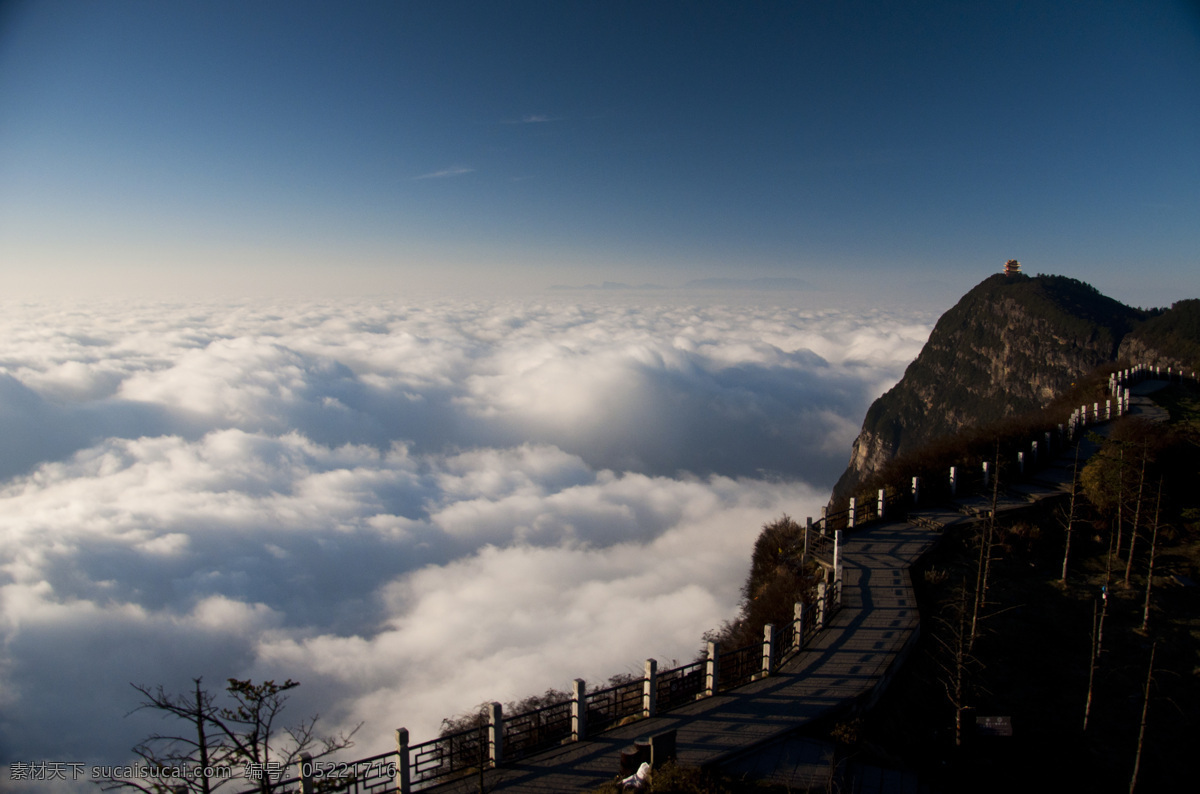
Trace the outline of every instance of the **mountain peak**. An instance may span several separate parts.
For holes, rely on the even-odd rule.
[[[923,349],[896,385],[872,404],[853,447],[849,466],[834,489],[834,501],[844,498],[854,487],[892,458],[912,451],[936,439],[1040,409],[1087,372],[1117,357],[1121,341],[1152,314],[1105,296],[1089,284],[1066,276],[996,273],[975,286],[939,319]]]

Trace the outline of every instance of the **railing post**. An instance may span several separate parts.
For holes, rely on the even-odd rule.
[[[1112,408],[1112,402],[1111,398],[1106,399],[1105,406],[1105,419],[1109,420],[1113,417],[1111,416]]]
[[[808,554],[809,538],[812,531],[812,517],[806,517],[806,525],[804,535],[804,545],[801,562],[802,566],[806,563]]]
[[[915,475],[912,479],[911,491],[912,497],[912,502],[914,506],[919,506],[920,486],[920,477]]]
[[[1018,474],[1023,476],[1025,471],[1025,456],[1023,451],[1018,451],[1017,455],[1018,467]]]
[[[881,487],[878,491],[877,506],[877,518],[881,520],[885,517],[885,489]]]
[[[397,763],[394,781],[398,794],[410,794],[411,788],[410,756],[409,751],[409,731],[405,728],[395,730],[397,750]]]
[[[825,535],[828,528],[827,511],[827,506],[821,506],[821,534]]]
[[[586,685],[584,680],[577,678],[573,682],[571,713],[572,729],[572,741],[581,741],[585,739],[587,726],[586,699]]]
[[[986,489],[989,485],[989,461],[982,461],[982,467],[983,485]]]
[[[856,517],[856,497],[851,497],[849,501],[848,515],[847,524],[848,528],[854,528]]]
[[[709,641],[707,647],[708,653],[706,663],[705,696],[711,697],[716,694],[718,686],[720,642],[714,641]]]
[[[839,565],[840,557],[840,549],[842,534],[842,530],[835,530],[834,535],[834,547],[832,563],[835,571]]]
[[[656,682],[657,670],[657,663],[655,659],[646,659],[644,667],[643,700],[643,716],[648,717],[653,717],[656,713],[656,698],[657,686]]]
[[[956,496],[957,485],[956,470],[956,466],[951,466],[949,473],[949,482],[951,497]]]
[[[824,581],[818,582],[817,612],[816,621],[818,630],[823,629],[825,625],[827,585]]]
[[[804,602],[798,601],[794,603],[794,615],[793,619],[794,627],[793,647],[792,650],[797,652],[803,649],[803,645],[805,614],[806,610]]]
[[[1031,442],[1031,462],[1035,464],[1037,463],[1039,454],[1039,442],[1035,440]]]
[[[301,794],[313,794],[314,788],[312,774],[312,756],[308,753],[301,753],[296,763],[298,775],[300,779],[300,790]]]
[[[488,717],[488,729],[489,759],[493,766],[499,766],[503,758],[503,715],[501,703],[493,702],[489,704]]]
[[[764,624],[761,676],[766,677],[770,675],[772,666],[773,652],[775,629],[773,624]]]

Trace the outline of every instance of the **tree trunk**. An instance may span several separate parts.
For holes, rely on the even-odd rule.
[[[1077,445],[1075,453],[1075,461],[1073,469],[1070,504],[1066,526],[1066,537],[1065,542],[1061,576],[1061,580],[1065,585],[1067,577],[1069,554],[1075,511],[1077,494],[1078,466],[1079,449]]]
[[[1150,613],[1152,582],[1156,552],[1157,533],[1159,528],[1159,522],[1161,502],[1162,482],[1160,477],[1154,521],[1152,530],[1151,545],[1146,583],[1142,629],[1143,634],[1147,632]]]
[[[1144,486],[1146,459],[1146,452],[1144,448],[1136,502],[1134,522],[1131,528],[1129,551],[1123,584],[1128,589],[1134,555],[1135,547],[1140,521],[1140,512],[1142,504]]]
[[[1138,776],[1147,720],[1148,706],[1152,682],[1154,658],[1157,643],[1153,643],[1151,651],[1140,726],[1134,764],[1129,787],[1130,794],[1134,794]]]
[[[1085,705],[1085,711],[1083,721],[1083,731],[1086,732],[1089,718],[1093,692],[1094,676],[1098,654],[1098,606],[1094,601],[1093,629],[1089,663],[1089,674],[1087,694]]]
[[[969,639],[967,652],[973,651],[973,644],[978,635],[978,623],[981,611],[986,604],[986,598],[990,568],[991,550],[995,529],[998,498],[999,466],[999,450],[998,443],[992,479],[993,485],[990,514],[982,533],[979,559],[978,564],[976,586]]]

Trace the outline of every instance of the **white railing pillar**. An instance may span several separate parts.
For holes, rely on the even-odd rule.
[[[719,677],[719,661],[720,643],[716,641],[709,641],[707,645],[706,673],[705,678],[705,695],[710,697],[716,694],[718,687]]]
[[[848,528],[854,528],[856,516],[856,498],[851,496],[849,503],[847,524]]]
[[[493,766],[497,766],[503,761],[503,713],[501,704],[497,702],[491,702],[488,709],[488,741],[489,759]]]
[[[989,485],[989,462],[986,461],[982,462],[982,467],[983,485],[986,489]]]
[[[300,780],[300,794],[314,794],[312,755],[306,752],[300,754],[296,763],[298,776]],[[180,789],[187,791],[186,787],[181,786]]]
[[[650,717],[655,716],[656,712],[657,677],[657,663],[655,659],[646,659],[644,665],[643,698],[643,717]]]
[[[803,602],[798,601],[794,603],[793,623],[794,633],[792,650],[797,652],[801,650],[803,646],[804,629],[805,615],[806,609]]]
[[[825,624],[827,584],[822,580],[818,585],[817,610],[816,622],[818,630],[824,629]]]
[[[775,626],[769,623],[764,625],[762,656],[761,677],[767,677],[771,673],[775,635]]]
[[[956,496],[957,488],[956,466],[951,466],[949,472],[949,484],[951,496]]]
[[[840,559],[840,548],[842,536],[842,530],[835,530],[834,537],[834,543],[833,558],[832,562],[835,570],[837,569]]]
[[[586,736],[587,729],[586,694],[586,684],[584,680],[579,678],[573,680],[571,715],[573,741],[582,741]]]
[[[877,519],[883,519],[885,514],[885,489],[879,488],[877,496]]]
[[[411,780],[409,746],[409,733],[407,729],[403,728],[395,730],[395,735],[397,750],[397,762],[394,783],[398,794],[410,794],[411,788]]]
[[[920,489],[920,476],[913,476],[911,486],[912,502],[914,506],[919,505]]]
[[[1017,455],[1018,465],[1018,474],[1023,476],[1025,472],[1025,456],[1023,451],[1018,451]]]

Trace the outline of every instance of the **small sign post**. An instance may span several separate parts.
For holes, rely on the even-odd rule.
[[[1011,721],[1011,716],[976,716],[976,731],[978,736],[1006,736],[1010,737],[1013,735]]]

